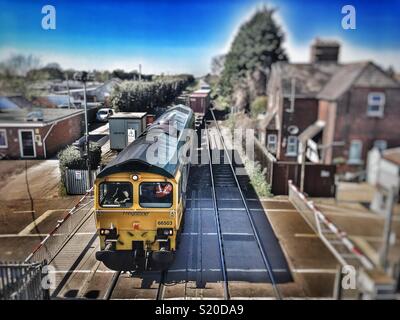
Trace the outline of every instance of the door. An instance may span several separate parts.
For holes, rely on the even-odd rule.
[[[114,150],[121,150],[125,148],[126,146],[126,139],[125,124],[125,120],[123,119],[115,119],[111,118],[109,122],[110,134],[110,148]]]
[[[19,134],[20,152],[21,157],[29,158],[33,158],[36,157],[36,152],[34,138],[34,131],[32,130],[19,130]]]

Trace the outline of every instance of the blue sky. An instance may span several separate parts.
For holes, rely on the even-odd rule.
[[[371,59],[384,65],[393,64],[400,72],[400,0],[367,1],[357,0],[344,1],[334,0],[275,0],[266,2],[253,0],[198,0],[194,1],[138,0],[97,1],[91,0],[70,1],[62,0],[30,1],[21,0],[0,0],[0,60],[14,53],[31,53],[40,57],[43,63],[58,62],[64,67],[107,69],[122,68],[129,70],[137,69],[139,63],[143,64],[143,71],[148,73],[159,72],[173,73],[178,72],[190,72],[199,75],[209,71],[211,57],[227,51],[235,33],[240,25],[251,16],[255,9],[265,3],[278,8],[277,19],[287,34],[286,47],[291,61],[307,61],[309,56],[309,43],[317,36],[337,39],[343,41],[342,61]],[[357,30],[342,30],[341,25],[341,7],[350,3],[356,7]],[[56,30],[42,30],[41,25],[42,16],[41,7],[47,4],[55,5],[56,11]]]

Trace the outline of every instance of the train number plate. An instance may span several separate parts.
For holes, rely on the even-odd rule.
[[[157,227],[166,227],[171,226],[173,225],[173,221],[171,220],[157,220],[156,223]]]

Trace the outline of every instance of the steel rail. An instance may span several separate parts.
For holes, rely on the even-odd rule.
[[[162,300],[164,299],[165,287],[164,281],[165,281],[167,271],[162,271],[161,274],[160,278],[160,282],[157,291],[156,300]]]
[[[219,250],[220,256],[221,270],[223,278],[224,294],[224,299],[229,301],[230,297],[228,282],[228,276],[226,266],[223,244],[222,232],[221,227],[219,214],[217,202],[216,197],[215,185],[214,181],[212,165],[212,156],[210,144],[209,137],[208,127],[206,127],[206,133],[207,147],[209,151],[209,164],[211,180],[212,191],[213,205],[216,221],[218,238]]]
[[[121,274],[121,271],[118,271],[114,273],[112,278],[111,281],[110,285],[107,290],[104,296],[104,300],[110,300],[113,292],[115,288]]]
[[[282,296],[277,285],[271,264],[269,259],[264,250],[260,239],[253,219],[250,211],[247,205],[247,203],[242,191],[240,184],[235,173],[235,170],[233,166],[231,157],[230,157],[221,132],[219,126],[212,109],[210,109],[211,114],[214,121],[217,129],[218,135],[223,146],[225,152],[227,156],[230,167],[235,181],[237,186],[249,220],[253,232],[264,263],[267,269],[268,274],[272,284],[275,295],[277,299],[282,299]]]

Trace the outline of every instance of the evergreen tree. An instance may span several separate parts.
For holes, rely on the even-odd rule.
[[[273,16],[275,10],[264,7],[254,14],[251,19],[242,25],[234,39],[229,52],[226,56],[223,70],[220,81],[220,85],[221,93],[225,96],[232,96],[234,89],[239,88],[249,90],[252,84],[249,84],[249,79],[254,78],[253,74],[258,73],[256,77],[260,82],[260,73],[263,78],[262,82],[266,83],[266,75],[270,67],[274,62],[287,60],[287,56],[282,46],[284,39],[284,34],[279,26]],[[258,92],[257,95],[261,95],[265,94],[265,87],[262,83],[262,92]],[[248,91],[245,96],[250,96]]]

